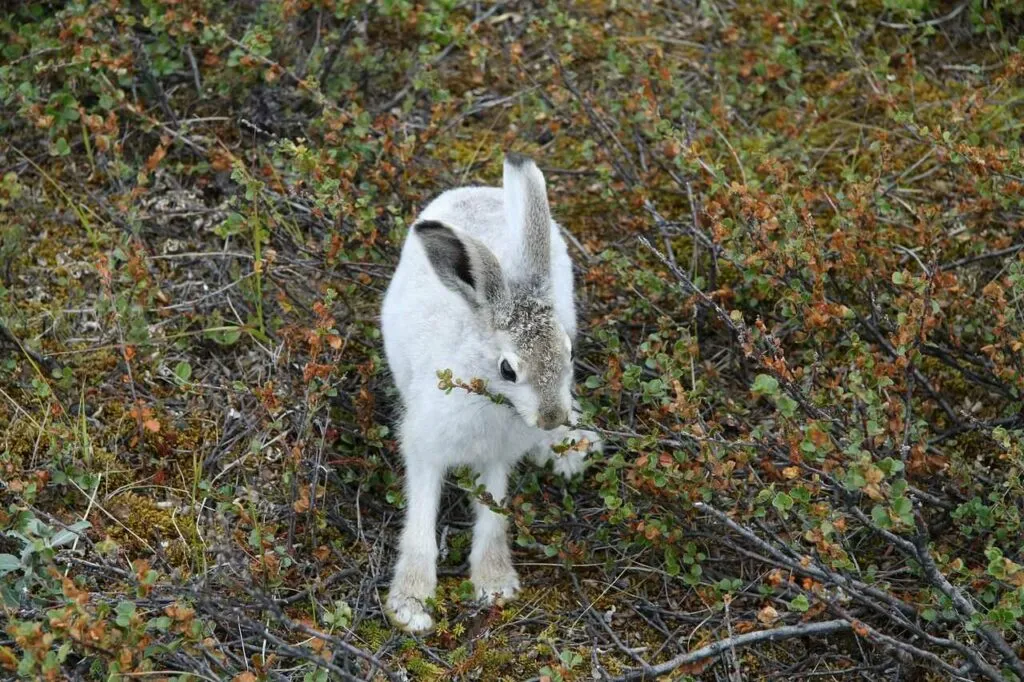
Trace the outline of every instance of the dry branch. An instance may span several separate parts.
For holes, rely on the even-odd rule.
[[[682,666],[716,656],[727,651],[764,642],[774,642],[799,637],[826,635],[850,629],[852,625],[847,620],[836,619],[828,621],[801,624],[747,633],[720,640],[696,650],[676,657],[665,663],[653,666],[647,671],[640,669],[629,670],[624,675],[614,678],[614,682],[628,682],[632,680],[652,679],[660,675],[665,675]]]

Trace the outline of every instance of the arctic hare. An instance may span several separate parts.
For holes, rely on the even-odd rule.
[[[583,469],[585,453],[573,449],[557,459],[550,447],[564,441],[588,441],[592,450],[600,448],[596,433],[575,430],[577,413],[572,401],[572,349],[576,328],[571,261],[564,241],[550,214],[544,177],[532,160],[511,152],[504,160],[503,188],[467,187],[444,192],[425,208],[407,236],[397,268],[385,296],[381,316],[385,353],[404,408],[398,435],[406,468],[407,513],[387,605],[390,617],[405,630],[424,633],[434,626],[426,603],[436,589],[436,521],[443,477],[449,468],[467,464],[479,474],[478,480],[499,505],[505,497],[509,472],[527,452],[540,465],[554,458],[556,471],[568,477]],[[519,580],[511,561],[504,516],[475,501],[476,520],[470,557],[471,578],[480,599],[510,598],[519,590]],[[484,379],[488,392],[503,397],[501,405],[482,395],[459,390],[446,394],[439,390],[437,372],[445,368],[461,380]]]

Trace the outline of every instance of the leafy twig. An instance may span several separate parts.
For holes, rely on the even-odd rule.
[[[501,405],[511,405],[502,395],[491,392],[487,390],[486,383],[483,379],[477,378],[472,379],[468,383],[459,378],[453,378],[452,370],[446,369],[437,371],[438,380],[438,388],[448,394],[455,388],[460,388],[472,394],[480,395],[486,397],[494,403]]]

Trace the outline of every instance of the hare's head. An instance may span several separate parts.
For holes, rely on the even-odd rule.
[[[521,260],[510,267],[513,277],[509,279],[492,251],[477,239],[435,221],[422,221],[413,226],[434,270],[444,285],[462,296],[474,312],[475,328],[466,332],[480,335],[481,365],[476,378],[486,379],[489,392],[500,394],[508,400],[527,424],[543,429],[553,429],[568,422],[571,406],[572,366],[572,341],[555,313],[550,292],[550,216],[543,176],[533,162],[517,155],[509,155],[504,166],[505,208],[511,238],[522,240]]]

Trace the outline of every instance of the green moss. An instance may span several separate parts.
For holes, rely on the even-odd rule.
[[[378,650],[392,637],[393,631],[389,625],[378,620],[370,619],[362,620],[356,630],[356,631],[362,641],[366,642],[367,646],[372,650]]]
[[[422,658],[417,657],[406,661],[405,666],[406,670],[416,679],[423,680],[438,680],[443,679],[446,673],[445,669]]]
[[[170,563],[178,569],[186,569],[207,549],[196,531],[194,521],[186,514],[175,514],[170,507],[165,507],[152,498],[129,491],[115,496],[109,503],[110,510],[122,524],[107,525],[107,529],[112,538],[138,556],[144,556],[149,552],[146,543],[151,547],[155,544],[161,545]]]

